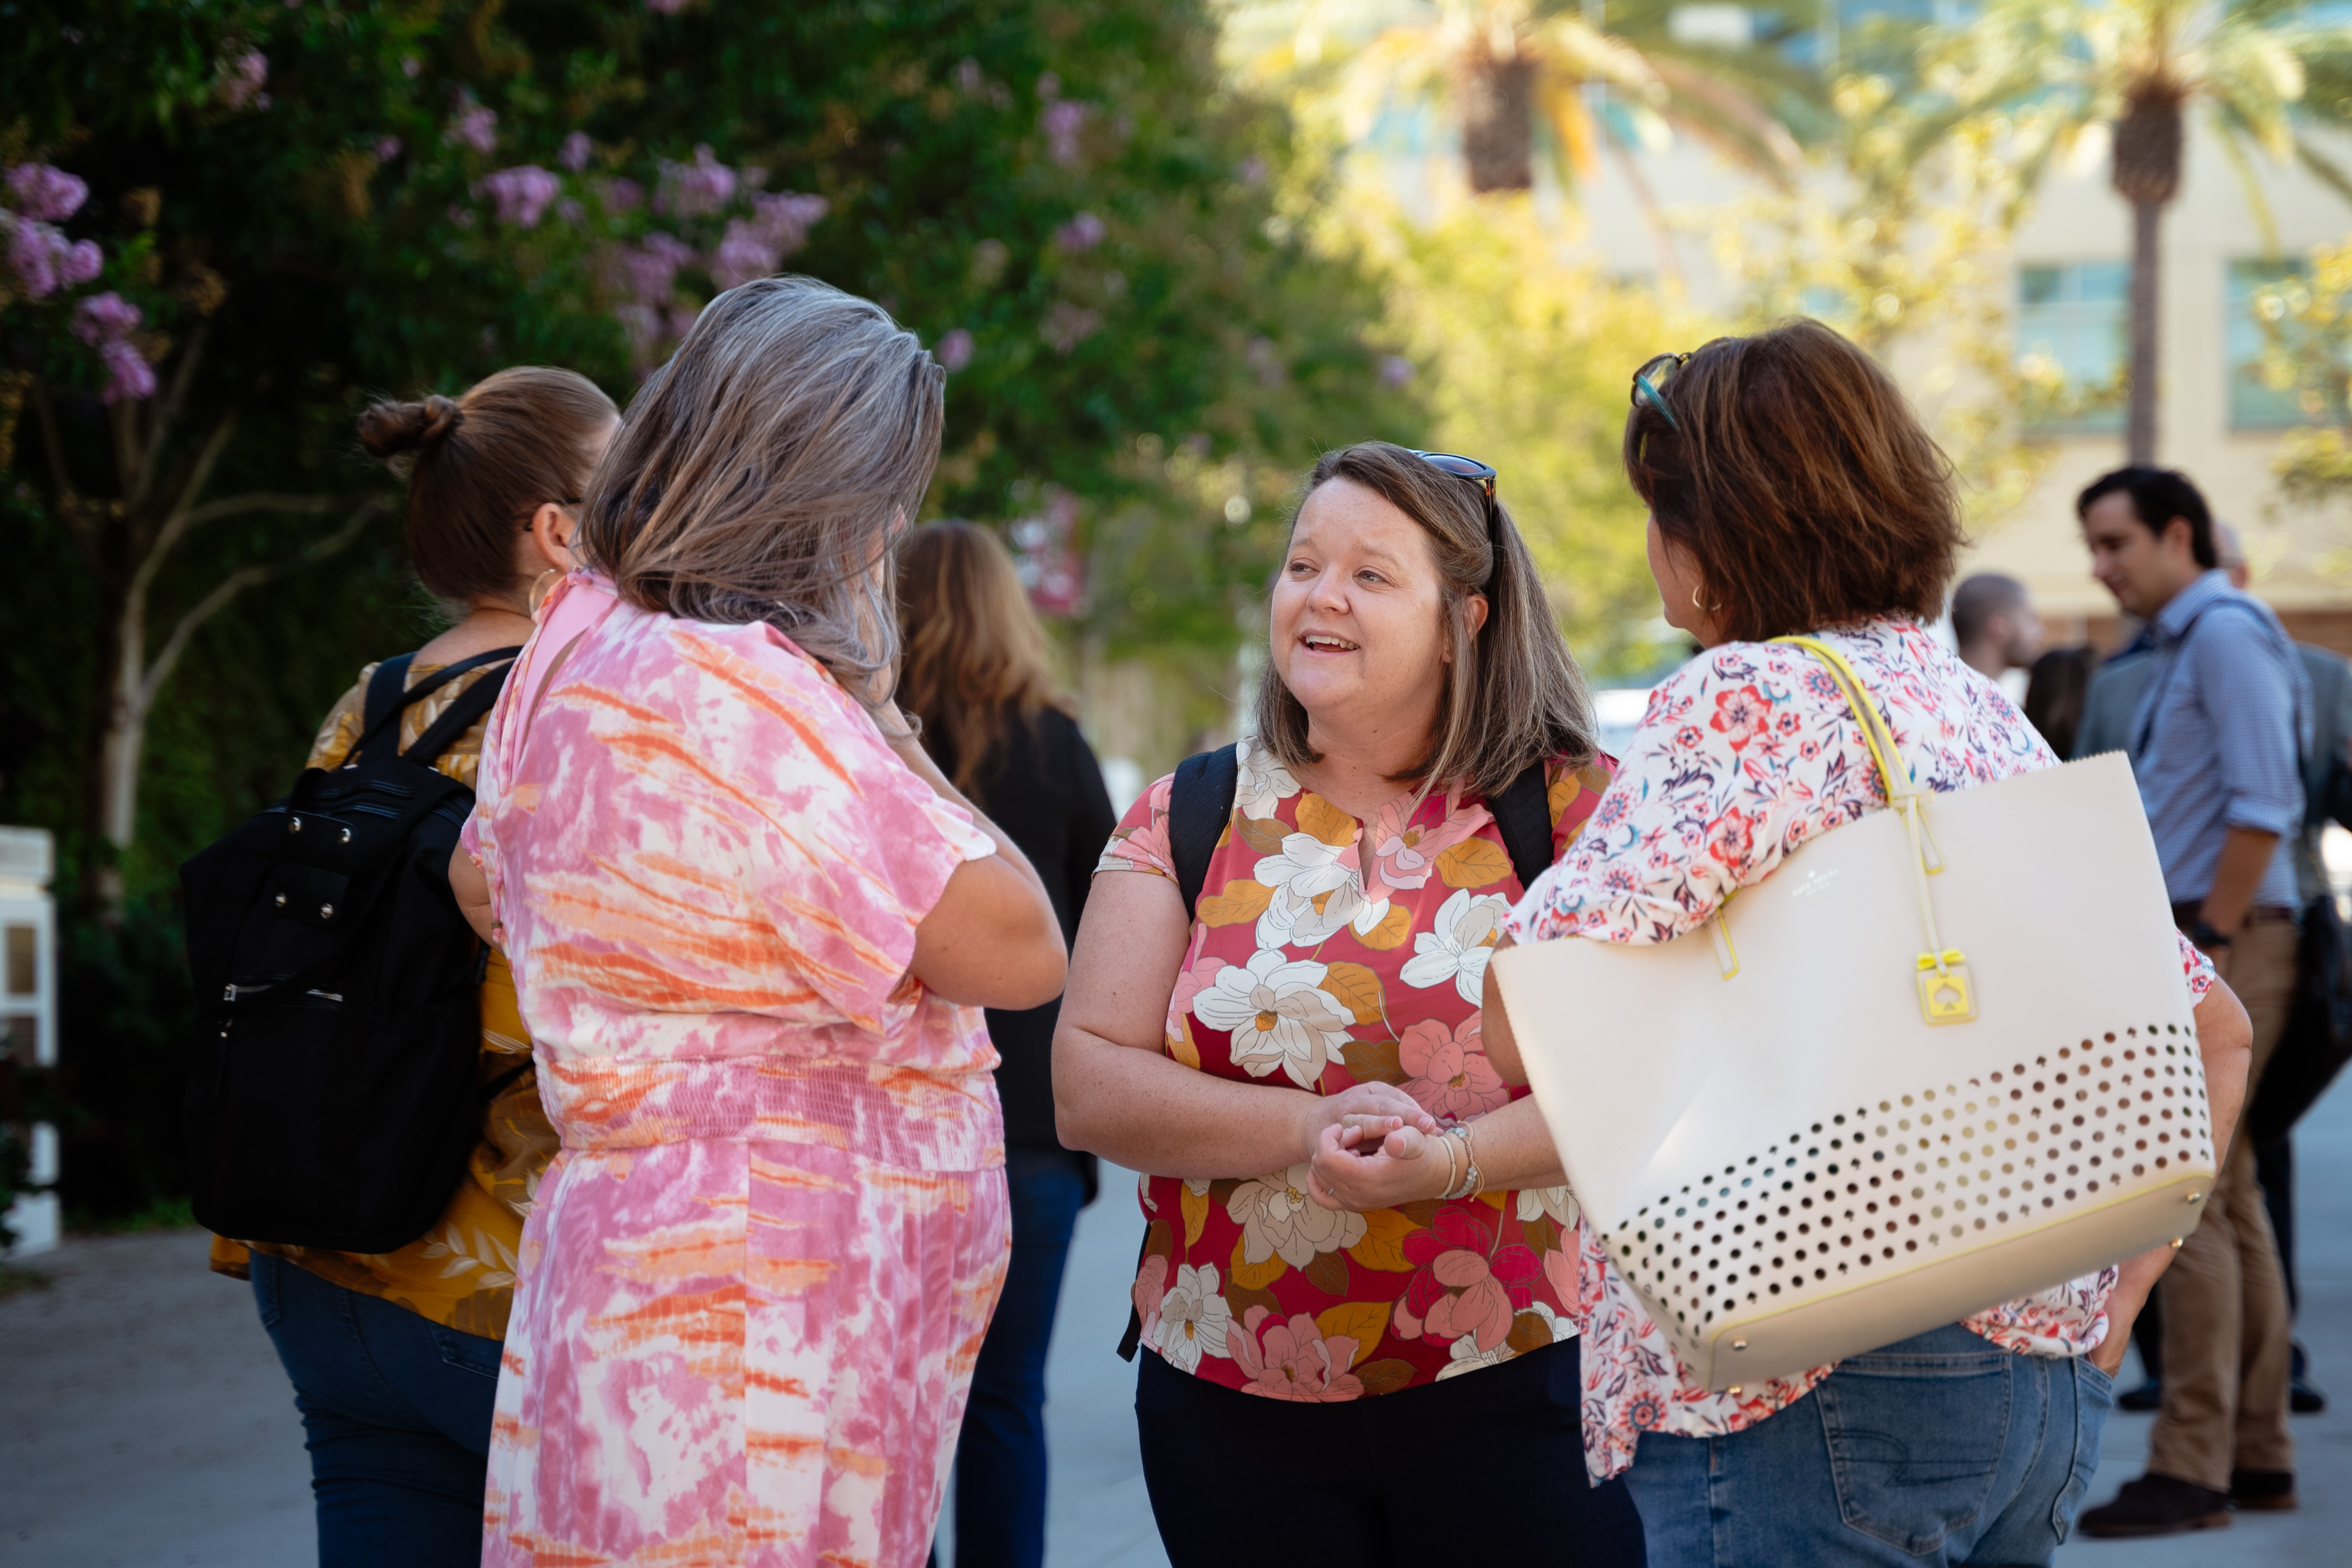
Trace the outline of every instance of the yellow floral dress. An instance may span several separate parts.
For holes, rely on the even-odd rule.
[[[482,1132],[467,1173],[439,1221],[424,1236],[392,1253],[355,1254],[215,1237],[210,1265],[215,1272],[246,1279],[249,1250],[278,1256],[341,1287],[390,1300],[454,1331],[500,1340],[506,1335],[523,1222],[558,1142],[541,1103],[535,1070],[527,1067],[486,1106]],[[486,1083],[530,1061],[531,1046],[521,1023],[512,975],[504,955],[492,951],[481,993],[480,1079]],[[365,693],[375,667],[371,665],[329,714],[310,752],[309,766],[329,769],[341,765],[362,732]],[[478,675],[465,675],[412,705],[403,716],[401,745],[411,744]],[[477,722],[446,751],[436,766],[445,774],[473,786],[486,721]],[[409,672],[412,686],[442,667],[417,663]]]

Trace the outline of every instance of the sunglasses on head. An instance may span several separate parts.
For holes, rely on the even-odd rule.
[[[1643,363],[1633,374],[1630,401],[1637,408],[1645,404],[1664,418],[1675,433],[1681,434],[1680,423],[1663,397],[1661,387],[1668,378],[1691,358],[1689,353],[1666,353],[1657,355]]]
[[[1408,449],[1415,456],[1443,472],[1479,485],[1485,499],[1491,503],[1495,499],[1497,470],[1484,462],[1458,454]]]

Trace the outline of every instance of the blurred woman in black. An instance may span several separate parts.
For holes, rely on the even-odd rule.
[[[986,530],[953,521],[919,527],[901,544],[898,574],[904,650],[896,700],[920,724],[920,740],[941,771],[1001,826],[1031,860],[1052,898],[1066,940],[1074,940],[1097,857],[1118,822],[1096,760],[1050,670],[1046,639],[1004,547]],[[1042,1414],[1045,1360],[1072,1227],[1096,1185],[1093,1156],[1065,1149],[1055,1140],[1050,1061],[1059,1002],[1023,1012],[988,1011],[988,1030],[1003,1059],[996,1076],[1004,1115],[1013,1242],[1006,1285],[980,1353],[958,1449],[955,1512],[956,1568],[1034,1568],[1042,1563],[1047,1460]]]

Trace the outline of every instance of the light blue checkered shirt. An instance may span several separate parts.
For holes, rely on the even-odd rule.
[[[2154,667],[2132,721],[2129,752],[2172,902],[2199,902],[2208,894],[2228,829],[2245,828],[2278,834],[2283,841],[2254,896],[2255,906],[2297,907],[2297,889],[2290,845],[2303,826],[2304,797],[2298,756],[2310,742],[2311,696],[2303,664],[2275,616],[2258,600],[2230,586],[2223,572],[2209,570],[2172,599],[2150,622]]]

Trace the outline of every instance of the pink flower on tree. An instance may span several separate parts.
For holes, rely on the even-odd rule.
[[[223,100],[230,109],[268,109],[270,100],[262,90],[268,76],[268,59],[258,50],[248,50],[225,68],[218,89]]]
[[[1377,376],[1383,386],[1400,388],[1410,384],[1415,375],[1415,367],[1410,359],[1392,354],[1382,356]]]
[[[662,15],[675,15],[685,9],[689,0],[645,0],[648,9]]]
[[[1078,135],[1088,115],[1088,106],[1075,101],[1055,98],[1041,111],[1040,123],[1046,136],[1049,154],[1055,163],[1066,167],[1077,163],[1080,154]],[[1044,85],[1041,79],[1041,96],[1044,92]]]
[[[142,311],[112,290],[83,299],[77,307],[71,329],[83,342],[93,345],[123,340],[142,322]]]
[[[496,111],[485,106],[469,104],[455,115],[445,132],[445,142],[454,145],[464,145],[487,154],[495,149],[498,118]]]
[[[692,163],[660,161],[660,181],[654,205],[656,212],[681,216],[707,216],[718,212],[733,197],[739,183],[736,172],[717,161],[708,144],[697,146]]]
[[[829,209],[829,204],[820,196],[780,193],[753,197],[754,215],[751,218],[731,220],[711,259],[711,274],[722,288],[733,288],[744,282],[773,274],[784,258],[803,245],[808,227]]]
[[[935,357],[945,371],[951,374],[965,368],[971,361],[975,353],[975,340],[967,329],[956,328],[944,334],[933,350]]]
[[[638,183],[623,177],[616,177],[596,183],[595,187],[606,209],[616,212],[633,210],[644,203],[644,189]]]
[[[1497,1109],[1509,1102],[1510,1093],[1483,1050],[1481,1020],[1475,1014],[1453,1031],[1441,1020],[1424,1019],[1409,1026],[1399,1037],[1399,1062],[1412,1079],[1402,1087],[1428,1113],[1443,1121],[1463,1121]]]
[[[585,169],[593,155],[593,143],[584,132],[575,131],[563,139],[557,161],[568,171],[578,172]]]
[[[87,201],[88,186],[79,178],[47,164],[30,163],[19,165],[9,172],[6,184],[10,196],[22,216],[37,222],[56,223],[72,216]]]
[[[1257,1395],[1300,1402],[1343,1402],[1363,1396],[1363,1384],[1349,1371],[1360,1342],[1344,1334],[1325,1337],[1313,1318],[1302,1312],[1266,1326],[1273,1315],[1263,1304],[1250,1307],[1240,1324],[1228,1327],[1226,1351],[1248,1379],[1244,1391]]]
[[[477,187],[478,194],[488,195],[496,204],[500,223],[527,229],[535,227],[562,189],[554,174],[533,163],[501,170],[485,177]]]
[[[1055,243],[1065,251],[1075,254],[1090,250],[1106,237],[1108,231],[1104,221],[1090,212],[1082,212],[1055,230]]]
[[[698,259],[694,249],[669,233],[656,231],[646,236],[637,245],[624,248],[622,258],[630,288],[636,302],[648,307],[667,306],[674,290],[677,272]]]
[[[110,405],[125,398],[142,399],[152,395],[156,388],[156,381],[152,368],[134,344],[124,339],[107,342],[100,350],[100,358],[110,375],[102,393],[102,400]]]
[[[400,137],[386,134],[378,137],[373,145],[373,151],[379,163],[388,163],[397,158],[403,150],[404,144]]]
[[[31,299],[45,298],[60,287],[71,287],[98,278],[104,264],[101,251],[94,241],[73,242],[50,226],[19,217],[9,225],[8,258],[25,294]]]
[[[103,269],[103,256],[96,241],[83,240],[67,244],[59,235],[52,245],[59,283],[73,286],[95,280]]]

